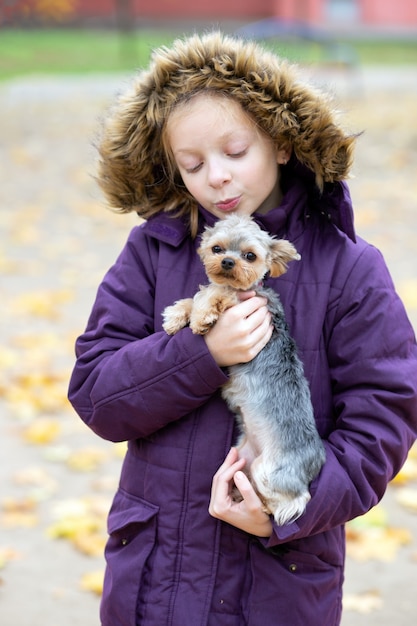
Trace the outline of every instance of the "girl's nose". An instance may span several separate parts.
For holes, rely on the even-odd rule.
[[[227,182],[231,180],[231,175],[229,170],[224,163],[220,160],[214,160],[209,163],[208,170],[208,181],[209,185],[215,188],[220,187]]]

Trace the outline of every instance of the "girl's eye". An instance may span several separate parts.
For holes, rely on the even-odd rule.
[[[202,163],[200,163],[195,166],[190,168],[186,168],[186,170],[185,170],[187,174],[191,174],[197,172],[198,172],[202,165]]]
[[[216,245],[212,247],[212,252],[215,254],[219,254],[223,252],[223,249],[218,245]]]
[[[245,148],[244,150],[237,152],[233,152],[228,154],[229,157],[234,158],[239,158],[245,156],[245,155],[247,151]]]
[[[243,256],[246,260],[250,262],[254,262],[257,258],[256,254],[254,253],[249,251],[249,252],[244,253]]]

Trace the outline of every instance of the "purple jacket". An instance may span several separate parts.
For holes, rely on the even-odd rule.
[[[236,437],[235,421],[219,394],[228,374],[215,364],[202,337],[193,335],[187,327],[171,338],[161,330],[161,311],[177,299],[192,296],[206,277],[196,253],[198,239],[192,242],[182,221],[161,215],[134,229],[121,255],[101,284],[86,332],[77,340],[77,361],[70,385],[70,399],[79,414],[92,430],[105,439],[130,441],[118,489],[109,517],[109,540],[106,550],[107,565],[101,615],[103,626],[288,626],[335,626],[340,623],[344,557],[344,523],[370,509],[382,496],[390,479],[398,472],[417,433],[417,352],[415,337],[379,251],[354,236],[349,194],[344,184],[329,185],[319,204],[300,182],[289,188],[280,207],[258,219],[265,229],[294,243],[303,258],[291,264],[285,276],[267,281],[279,293],[309,381],[318,429],[326,445],[327,461],[318,478],[311,485],[312,498],[303,517],[290,525],[275,528],[271,539],[261,540],[213,518],[207,512],[212,478]],[[201,228],[214,218],[201,211]]]

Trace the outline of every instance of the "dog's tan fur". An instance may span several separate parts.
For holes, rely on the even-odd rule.
[[[221,313],[239,302],[238,291],[245,291],[255,287],[268,272],[271,277],[278,277],[286,271],[288,262],[300,258],[293,245],[285,240],[273,239],[248,218],[244,218],[245,240],[238,238],[232,243],[230,237],[236,227],[241,227],[242,219],[237,216],[232,216],[225,221],[224,239],[216,235],[215,243],[223,252],[213,252],[214,241],[211,237],[212,229],[207,228],[198,251],[205,268],[210,284],[202,287],[193,298],[183,299],[166,308],[163,315],[164,319],[163,329],[169,334],[174,334],[183,327],[189,325],[194,334],[204,334],[214,325]],[[231,270],[226,270],[221,266],[226,255],[236,263]],[[249,261],[246,257],[250,253],[256,256],[256,261]]]

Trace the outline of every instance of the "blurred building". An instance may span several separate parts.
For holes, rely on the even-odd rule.
[[[2,0],[0,12],[4,21],[37,19],[79,22],[92,21],[108,23],[114,20],[127,19],[139,24],[141,20],[203,20],[212,21],[231,20],[247,22],[269,18],[273,18],[285,21],[300,21],[311,25],[351,27],[355,26],[384,29],[402,28],[415,29],[417,25],[417,0],[214,0],[199,3],[194,0]]]

